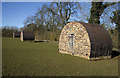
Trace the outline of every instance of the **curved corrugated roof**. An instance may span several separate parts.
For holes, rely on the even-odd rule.
[[[88,33],[90,39],[92,43],[96,43],[94,44],[99,45],[101,42],[109,44],[109,46],[112,46],[112,41],[110,37],[108,32],[106,31],[108,30],[106,30],[101,26],[97,24],[91,24],[80,22],[86,29]]]

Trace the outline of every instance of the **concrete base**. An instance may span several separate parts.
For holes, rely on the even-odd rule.
[[[94,58],[95,57],[89,59],[92,60],[96,60],[100,59],[104,59],[108,58],[106,59],[111,58],[111,55],[108,56],[102,56]]]
[[[69,54],[75,56],[81,57],[86,59],[90,59],[89,56],[85,56],[78,54],[71,53],[67,52],[58,52],[60,53]]]

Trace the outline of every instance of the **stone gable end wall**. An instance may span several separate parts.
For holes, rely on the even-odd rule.
[[[89,38],[88,33],[86,30],[86,29],[83,25],[78,22],[71,22],[66,25],[64,27],[61,32],[59,40],[59,52],[62,53],[71,54],[77,56],[83,57],[89,59],[91,49],[90,42]],[[72,51],[69,49],[69,36],[70,34],[74,34],[74,39],[73,37],[74,43],[73,47],[74,47]]]

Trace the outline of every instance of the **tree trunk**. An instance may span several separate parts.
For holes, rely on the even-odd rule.
[[[100,24],[100,20],[101,12],[100,14],[102,3],[104,2],[92,2],[92,7],[90,11],[91,13],[89,21],[89,23],[95,23]]]
[[[92,7],[90,11],[91,15],[90,16],[89,23],[95,23],[100,24],[100,17],[102,14],[105,8],[106,9],[108,6],[113,5],[117,3],[107,3],[103,4],[103,2],[92,2]]]

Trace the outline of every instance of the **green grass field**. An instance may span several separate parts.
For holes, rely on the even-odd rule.
[[[28,41],[22,42],[18,38],[12,39],[14,38],[3,38],[2,45],[2,72],[3,76],[40,76],[117,76],[118,74],[118,56],[111,59],[100,60],[94,61],[89,61],[83,58],[78,57],[65,54],[62,54],[58,52],[58,44],[53,42],[42,42],[36,43]]]

